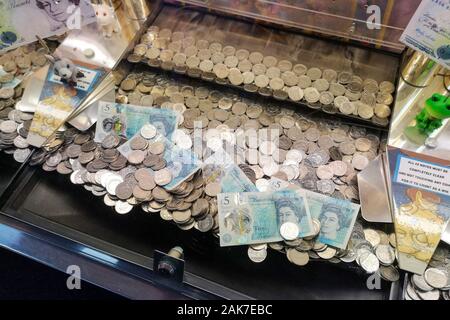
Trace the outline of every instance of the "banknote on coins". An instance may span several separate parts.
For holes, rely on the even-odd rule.
[[[95,142],[101,142],[107,136],[112,133],[125,138],[129,139],[135,135],[145,124],[152,123],[162,135],[170,139],[173,133],[177,127],[178,113],[170,109],[159,109],[155,108],[121,104],[101,101],[98,108],[97,122],[95,136]]]
[[[312,218],[320,222],[320,232],[318,236],[318,241],[325,244],[333,246],[338,248],[345,249],[352,232],[355,222],[359,212],[360,206],[347,200],[339,199],[328,196],[308,190],[304,190],[304,193],[307,198],[308,207]],[[269,190],[273,191],[289,189],[295,190],[300,188],[299,186],[273,177],[269,181]]]
[[[226,167],[234,164],[233,159],[222,147],[208,157],[203,161],[202,172],[203,178],[206,183],[219,183],[225,175],[226,171]]]
[[[296,191],[292,190],[282,190],[275,192],[253,192],[231,193],[222,193],[218,194],[219,227],[220,229],[220,242],[221,246],[228,246],[275,242],[284,240],[280,233],[280,227],[285,223],[289,222],[295,224],[300,231],[298,237],[305,237],[314,233],[306,198],[301,190]]]
[[[221,181],[221,192],[225,193],[242,192],[258,192],[258,189],[256,187],[249,179],[245,174],[236,164],[231,164],[225,167],[225,174]]]
[[[319,221],[321,226],[320,232],[318,239],[320,242],[338,248],[345,249],[352,232],[355,222],[359,212],[360,206],[347,200],[339,199],[331,197],[307,190],[305,190],[311,216]]]
[[[142,153],[142,161],[136,161],[142,164],[146,155],[152,154],[155,155],[161,155],[166,164],[166,168],[170,173],[166,179],[163,179],[168,181],[164,184],[164,188],[168,190],[172,190],[185,181],[201,168],[201,162],[191,150],[183,149],[178,147],[157,130],[154,130],[153,134],[147,136],[143,131],[149,126],[147,125],[140,130],[129,140],[118,148],[118,151],[132,163],[135,162],[133,158],[136,155],[140,156]],[[152,173],[153,173],[153,169],[147,168]],[[136,141],[142,141],[142,143],[136,143]],[[149,139],[145,139],[144,136],[149,137]]]
[[[222,193],[245,192],[259,192],[256,187],[239,167],[233,161],[233,159],[224,149],[220,148],[204,161],[202,170],[204,179],[206,183],[220,183]]]

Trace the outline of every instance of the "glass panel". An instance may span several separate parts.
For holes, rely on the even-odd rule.
[[[378,0],[374,1],[358,0],[343,0],[329,1],[307,0],[281,0],[277,1],[265,0],[250,1],[246,0],[212,0],[208,1],[200,0],[166,0],[166,2],[197,6],[219,11],[229,14],[243,16],[281,25],[320,33],[329,36],[355,40],[363,43],[372,45],[396,52],[400,52],[405,46],[397,41],[419,4],[421,0]],[[366,23],[374,11],[367,10],[375,6],[379,7],[380,19],[380,26],[376,30]]]

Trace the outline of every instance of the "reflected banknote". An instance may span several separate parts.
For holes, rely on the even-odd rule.
[[[164,186],[165,189],[172,190],[190,177],[201,168],[201,162],[191,150],[178,148],[175,144],[165,137],[158,131],[153,139],[148,139],[149,145],[156,142],[163,142],[165,147],[163,157],[166,162],[166,168],[169,169],[172,175],[172,181],[168,184]],[[118,148],[118,151],[127,158],[132,151],[131,144],[133,137]],[[135,136],[141,136],[139,130]],[[153,171],[148,167],[149,172],[153,173]]]
[[[306,198],[301,190],[296,191],[292,190],[282,190],[275,192],[253,192],[231,193],[222,193],[218,195],[218,202],[220,237],[220,246],[246,245],[251,244],[275,242],[283,240],[279,231],[282,224],[286,222],[291,222],[296,223],[301,231],[299,237],[305,237],[313,234],[313,228]]]
[[[109,102],[101,101],[98,108],[97,121],[95,136],[95,142],[101,142],[108,135],[114,132],[118,135],[129,139],[135,135],[144,124],[151,123],[157,128],[160,133],[169,139],[171,139],[173,133],[177,127],[178,113],[169,109],[162,109],[121,104]]]

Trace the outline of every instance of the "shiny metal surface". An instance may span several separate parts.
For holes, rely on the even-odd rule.
[[[125,9],[126,16],[130,19],[137,20],[145,20],[149,14],[151,10],[149,1],[143,0],[123,0],[122,3]],[[152,1],[155,2],[157,1]]]
[[[48,65],[36,71],[27,79],[27,81],[22,98],[16,105],[16,109],[25,112],[35,112],[39,99],[45,80],[48,70],[49,66]]]
[[[407,84],[418,87],[425,87],[429,85],[433,80],[435,76],[440,70],[441,66],[432,60],[428,58],[425,54],[419,52],[412,49],[407,49],[404,55],[404,62],[401,69],[401,75],[403,79]]]
[[[392,217],[387,183],[386,174],[385,175],[387,162],[385,154],[382,154],[370,162],[366,169],[362,171],[357,175],[359,192],[360,197],[361,211],[363,218],[367,221],[371,222],[392,223]]]
[[[126,53],[131,44],[138,35],[141,29],[144,24],[144,20],[133,19],[130,15],[133,14],[133,10],[142,9],[135,15],[149,14],[151,10],[143,10],[142,7],[146,1],[135,1],[141,3],[141,6],[121,6],[116,9],[116,16],[120,25],[121,31],[113,34],[111,38],[105,38],[102,33],[97,23],[90,24],[81,30],[74,30],[68,35],[55,52],[58,55],[72,59],[104,67],[108,69],[113,69],[120,61]],[[94,52],[94,56],[90,58],[86,57],[83,52],[87,49],[92,49]],[[156,4],[152,5],[152,7],[156,7]],[[158,1],[152,2],[157,3]]]
[[[115,102],[115,91],[114,80],[112,74],[109,74],[97,87],[91,94],[88,98],[70,117],[67,121],[73,126],[79,130],[84,131],[88,129],[97,122],[97,115],[98,103],[100,100],[104,101]]]
[[[443,233],[441,237],[441,240],[445,242],[450,245],[450,222],[448,222],[446,228]]]

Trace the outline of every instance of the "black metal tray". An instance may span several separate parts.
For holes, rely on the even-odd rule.
[[[209,234],[203,234],[195,230],[183,231],[173,224],[162,220],[158,214],[150,214],[137,209],[126,215],[118,215],[101,200],[79,186],[72,185],[67,176],[62,176],[55,172],[49,173],[34,167],[26,167],[10,187],[14,190],[1,208],[0,229],[6,230],[0,238],[2,245],[57,268],[64,270],[68,264],[82,263],[85,279],[115,292],[133,298],[183,298],[206,299],[216,298],[239,299],[391,299],[397,296],[397,286],[382,282],[381,290],[369,290],[366,285],[366,277],[347,269],[344,264],[335,265],[330,263],[312,262],[302,268],[291,264],[282,253],[270,249],[268,258],[261,264],[252,263],[247,256],[246,247],[221,248],[216,238]],[[153,273],[152,266],[154,250],[166,251],[177,245],[184,247],[186,264],[183,284],[179,284]],[[27,234],[27,241],[17,242],[9,239],[18,232]],[[28,241],[39,242],[39,249],[36,244],[30,249]],[[109,273],[112,269],[120,274],[124,279]],[[148,291],[136,291],[144,286]],[[139,283],[129,280],[139,278]]]

